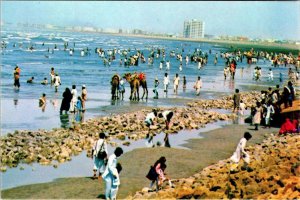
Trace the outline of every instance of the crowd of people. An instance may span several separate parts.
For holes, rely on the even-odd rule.
[[[252,49],[247,52],[236,51],[216,53],[214,57],[214,66],[220,61],[219,56],[225,61],[224,74],[224,79],[230,78],[234,80],[238,63],[246,59],[248,64],[256,63],[261,59],[265,61],[270,60],[274,68],[279,67],[281,65],[288,66],[292,65],[296,67],[294,72],[290,67],[288,74],[289,80],[287,86],[284,86],[281,91],[278,84],[275,89],[270,87],[267,91],[261,91],[260,99],[257,99],[256,106],[251,109],[251,123],[255,126],[255,130],[258,130],[259,126],[263,125],[270,128],[274,124],[278,124],[279,116],[282,104],[287,108],[293,106],[293,101],[295,98],[295,89],[293,85],[298,78],[299,74],[298,71],[300,59],[300,54],[297,58],[291,54],[261,52],[256,52]],[[118,163],[118,159],[123,153],[123,149],[118,146],[110,156],[107,149],[106,134],[100,133],[99,138],[95,143],[92,150],[93,166],[93,177],[100,180],[102,177],[106,184],[105,195],[107,199],[116,199],[118,190],[120,183],[120,174],[122,170],[122,166]],[[146,57],[143,51],[122,50],[118,49],[106,50],[96,47],[95,52],[102,59],[104,66],[109,66],[119,57],[119,65],[124,67],[137,66],[141,63],[146,63]],[[82,90],[79,96],[75,85],[72,85],[72,89],[66,87],[62,95],[62,102],[60,108],[60,114],[67,113],[85,112],[86,108],[87,94],[86,86],[82,84]],[[185,65],[196,64],[200,71],[208,62],[208,57],[211,52],[202,52],[201,49],[196,49],[191,53],[184,53],[184,49],[179,50],[177,47],[176,51],[170,51],[169,54],[170,59],[174,58],[179,61],[178,70],[180,73],[183,69],[183,60],[185,57]],[[164,77],[162,81],[163,93],[167,96],[169,86],[171,82],[168,72],[172,66],[170,60],[166,59],[167,50],[158,48],[156,49],[151,49],[147,60],[149,66],[153,65],[155,59],[161,59],[158,66],[161,71],[165,67]],[[166,180],[172,188],[173,186],[172,182],[165,172],[167,159],[162,155],[151,167],[146,177],[151,181],[150,186],[151,191],[155,182],[157,192]],[[150,132],[150,127],[154,125],[157,118],[164,118],[166,130],[170,128],[170,124],[171,120],[174,115],[173,111],[167,110],[159,113],[156,109],[147,114],[145,120],[145,125],[149,127],[149,132],[146,139],[150,144],[154,137]],[[233,163],[238,164],[241,158],[247,163],[251,162],[249,156],[244,149],[247,141],[251,139],[252,135],[246,132],[240,141],[231,159]],[[233,98],[233,112],[238,112],[243,116],[246,108],[245,104],[241,99],[239,89],[236,89]],[[289,132],[299,132],[299,122],[286,119],[280,130],[280,134],[285,134]],[[184,92],[187,86],[187,81],[186,76],[181,77],[179,73],[176,73],[173,79],[173,92],[176,96],[181,83]],[[52,66],[50,73],[50,85],[54,87],[56,93],[62,83],[59,75]],[[195,82],[192,87],[195,91],[195,95],[199,96],[203,84],[200,76],[195,76]],[[20,78],[21,70],[17,65],[14,70],[14,88],[20,89]],[[262,81],[262,67],[256,66],[253,73],[253,80],[258,81]],[[154,99],[158,99],[160,81],[155,76],[153,91],[154,95]],[[45,92],[39,99],[39,105],[44,110],[47,101]],[[126,79],[120,79],[120,85],[118,89],[121,92],[123,101],[125,89],[124,83]],[[87,48],[80,51],[80,56],[86,56],[91,54],[91,49]],[[274,81],[274,74],[270,67],[268,74],[268,81]],[[36,79],[33,76],[26,82],[31,85]],[[42,85],[48,85],[47,77],[40,81]],[[167,133],[164,140],[165,146],[169,146]],[[75,50],[70,48],[69,55],[73,57]],[[68,49],[69,44],[67,42],[64,46],[64,50]],[[280,72],[279,82],[283,81],[282,75]],[[99,174],[97,178],[97,171]]]

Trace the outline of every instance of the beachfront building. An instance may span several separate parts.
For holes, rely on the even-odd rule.
[[[184,21],[183,37],[186,38],[204,38],[204,29],[205,23],[202,21],[196,20],[198,19],[194,19],[189,21]]]

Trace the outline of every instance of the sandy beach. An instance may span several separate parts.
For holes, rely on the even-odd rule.
[[[131,195],[145,187],[149,187],[149,182],[145,177],[151,165],[163,154],[167,159],[167,174],[174,179],[190,176],[200,171],[207,166],[212,165],[231,156],[237,143],[245,131],[249,131],[253,134],[253,138],[248,144],[254,144],[259,143],[272,132],[277,133],[279,129],[273,129],[269,130],[261,129],[255,132],[251,131],[252,127],[248,125],[229,125],[222,128],[200,134],[204,139],[193,139],[183,146],[189,149],[165,148],[166,147],[142,148],[136,149],[125,154],[120,158],[123,168],[121,175],[121,185],[118,197],[122,199]],[[50,183],[30,185],[2,191],[2,198],[61,198],[65,199],[70,198],[82,199],[103,197],[104,191],[104,186],[103,181],[100,185],[97,180],[93,180],[89,177],[76,178],[60,179]]]

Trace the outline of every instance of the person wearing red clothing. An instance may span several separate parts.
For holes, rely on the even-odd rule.
[[[280,131],[279,129],[279,134],[293,133],[296,132],[296,128],[292,122],[291,122],[289,118],[286,118],[286,120],[281,126]]]

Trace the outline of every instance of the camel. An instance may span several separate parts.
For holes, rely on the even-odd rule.
[[[132,100],[138,100],[139,102],[139,86],[141,85],[143,88],[143,94],[141,99],[143,99],[146,93],[146,99],[148,98],[148,94],[147,83],[145,75],[143,73],[137,74],[126,73],[124,76],[124,77],[130,85],[131,89],[131,94],[129,99]],[[134,94],[134,99],[133,97]]]
[[[118,92],[120,79],[119,75],[115,74],[112,78],[111,83],[112,88],[111,86],[112,101],[113,100],[119,99],[118,98]]]

